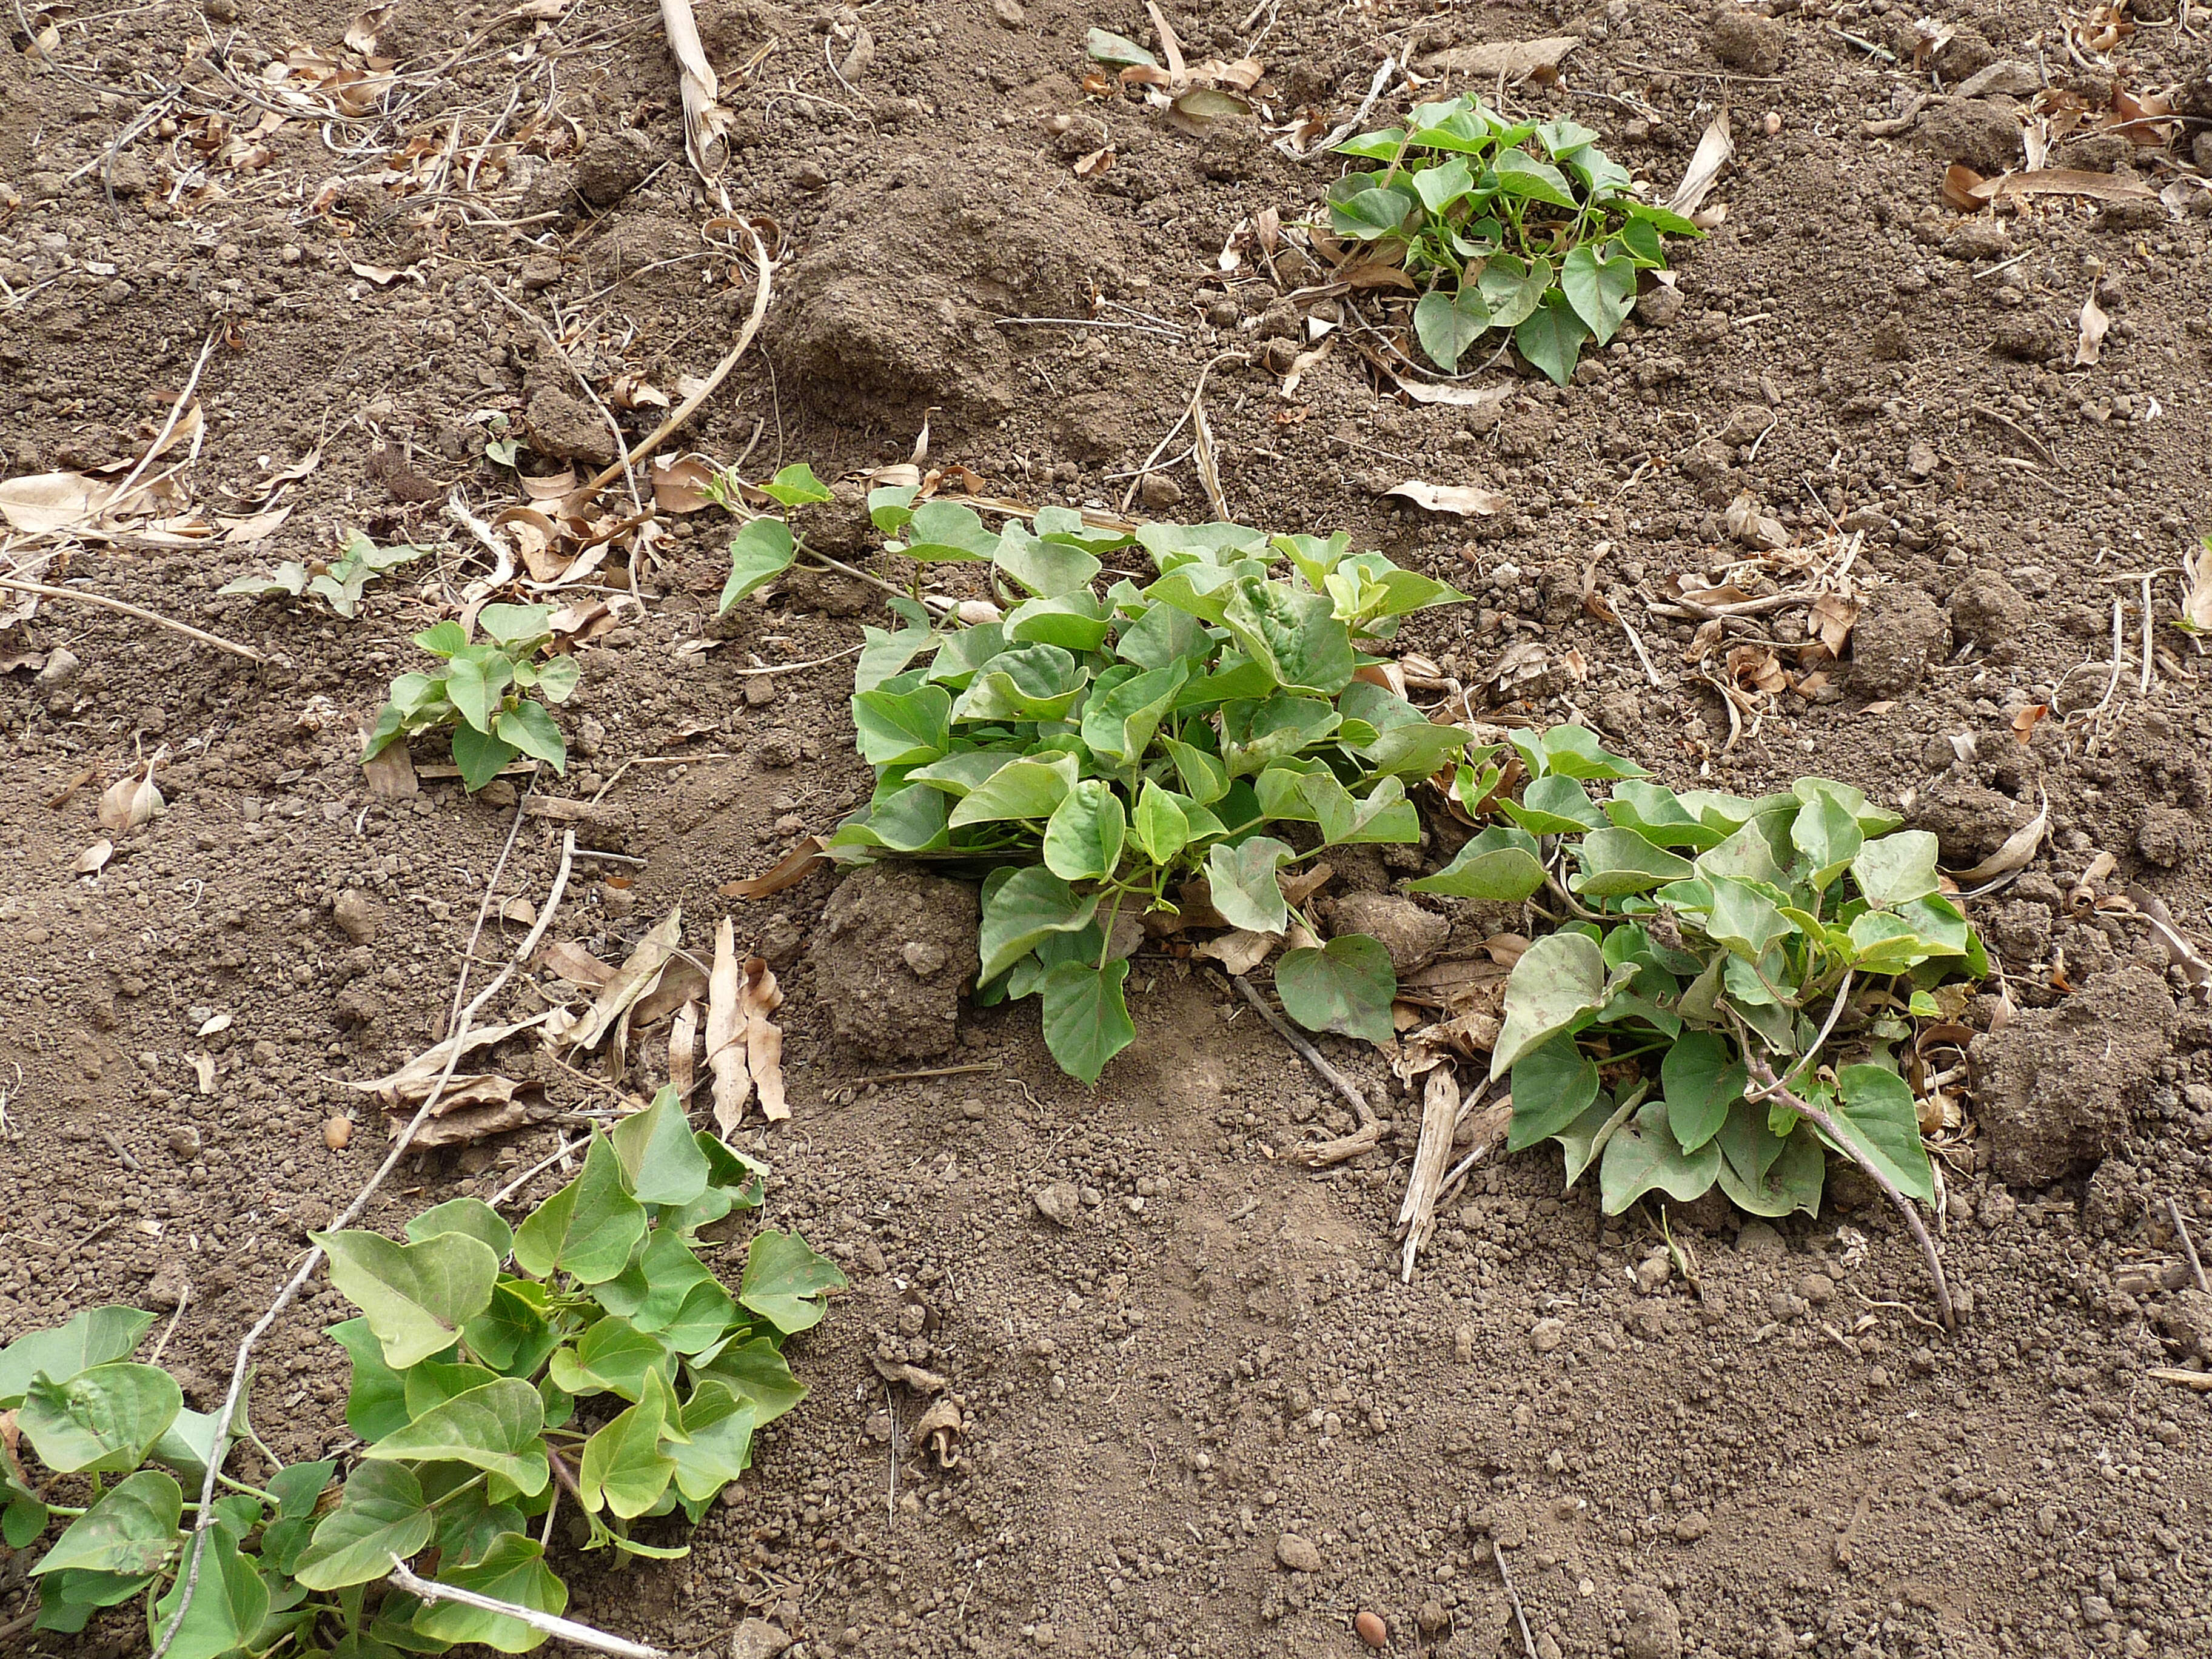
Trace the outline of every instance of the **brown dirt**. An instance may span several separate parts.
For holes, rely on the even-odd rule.
[[[2200,1347],[2167,1200],[2212,1246],[2212,1020],[2169,1006],[2139,924],[2067,902],[2099,850],[2201,926],[2211,881],[2203,670],[2190,641],[2163,629],[2151,690],[2114,674],[2108,578],[2169,564],[2212,521],[2203,216],[2045,201],[2002,226],[1950,214],[1937,189],[1944,163],[1987,143],[1984,107],[1931,105],[1918,133],[1868,137],[1917,92],[1949,89],[2051,20],[2014,3],[1939,14],[1941,88],[1835,32],[1903,51],[1912,9],[1853,1],[1751,27],[1637,0],[1482,9],[1283,0],[1258,51],[1265,97],[1333,121],[1363,94],[1382,52],[1571,32],[1572,94],[1515,94],[1542,114],[1572,112],[1664,191],[1725,94],[1735,104],[1731,213],[1653,312],[1562,392],[1531,378],[1502,411],[1405,406],[1341,345],[1291,400],[1258,364],[1222,363],[1208,382],[1232,510],[1277,529],[1337,529],[1469,586],[1480,603],[1407,629],[1407,644],[1474,676],[1517,639],[1587,667],[1521,683],[1527,714],[1581,717],[1671,781],[1758,792],[1803,772],[1850,779],[1985,853],[2047,796],[2054,837],[2009,890],[1978,906],[2027,1008],[2059,1003],[2056,985],[2139,987],[2132,1085],[2062,1132],[2091,1138],[2014,1191],[1978,1139],[1948,1174],[1951,1271],[1972,1293],[1954,1338],[1924,1329],[1922,1271],[1908,1238],[1857,1182],[1815,1224],[1741,1227],[1695,1206],[1673,1221],[1700,1267],[1639,1296],[1631,1279],[1655,1244],[1640,1221],[1605,1222],[1532,1155],[1481,1175],[1446,1218],[1410,1287],[1389,1236],[1419,1113],[1393,1097],[1388,1155],[1316,1177],[1276,1156],[1314,1127],[1352,1125],[1218,982],[1164,960],[1139,964],[1139,1036],[1090,1094],[1052,1069],[1030,1005],[963,1017],[956,1060],[1000,1069],[886,1085],[832,1037],[807,950],[833,882],[738,908],[740,940],[779,965],[793,1121],[759,1138],[771,1220],[798,1224],[854,1280],[819,1333],[793,1346],[813,1394],[677,1565],[610,1574],[580,1564],[576,1616],[678,1648],[719,1649],[749,1613],[817,1659],[841,1655],[1351,1653],[1361,1608],[1395,1652],[1492,1656],[1522,1651],[1491,1553],[1504,1546],[1540,1654],[1727,1656],[2201,1655],[2212,1650],[2212,1397],[2161,1386],[2145,1370]],[[743,260],[703,237],[652,9],[586,3],[550,26],[402,0],[380,46],[435,66],[392,118],[271,129],[246,172],[198,119],[250,131],[262,64],[296,44],[338,57],[346,15],[292,3],[32,13],[59,29],[55,67],[0,55],[0,443],[8,475],[130,458],[175,396],[211,328],[204,447],[185,478],[195,500],[251,483],[322,447],[289,520],[259,546],[82,548],[51,578],[249,640],[261,667],[68,604],[0,635],[0,1335],[104,1300],[171,1306],[190,1285],[170,1357],[193,1405],[219,1395],[228,1354],[381,1134],[344,1080],[380,1075],[433,1039],[514,808],[434,781],[411,801],[365,791],[354,727],[482,569],[466,541],[373,590],[362,617],[210,597],[263,556],[298,557],[356,525],[384,539],[441,536],[437,501],[512,500],[472,414],[528,406],[597,441],[560,363],[484,289],[569,326],[599,384],[629,368],[670,391],[727,349],[750,290]],[[1200,135],[1085,99],[1085,27],[1146,28],[1141,7],[886,1],[819,14],[743,0],[702,6],[701,28],[740,113],[728,179],[732,208],[769,216],[784,256],[764,349],[741,364],[686,441],[728,460],[807,460],[826,478],[904,456],[927,409],[933,457],[1034,501],[1117,502],[1200,366],[1231,347],[1258,356],[1296,326],[1252,255],[1232,281],[1216,258],[1239,223],[1271,206],[1295,217],[1329,170],[1279,155],[1247,123]],[[640,574],[644,613],[600,637],[565,720],[574,763],[553,793],[591,799],[586,843],[645,860],[617,885],[587,870],[557,932],[616,957],[680,901],[693,927],[720,914],[719,884],[757,872],[866,798],[843,702],[845,666],[750,679],[747,668],[842,652],[881,620],[865,589],[793,580],[724,625],[718,514],[682,520]],[[1649,616],[1636,596],[1728,554],[1721,514],[1746,489],[1798,539],[1862,531],[1861,570],[1881,580],[1859,645],[1870,672],[1783,699],[1733,746],[1718,694],[1685,660],[1692,626]],[[344,1444],[338,1308],[318,1290],[262,1350],[254,1419],[281,1449]],[[559,118],[466,210],[393,197],[385,157],[461,125],[477,136],[558,90]],[[92,878],[70,875],[105,782],[167,744],[168,810]],[[553,1144],[544,1128],[428,1159],[370,1218],[484,1191]],[[924,1365],[949,1377],[967,1416],[957,1468],[939,1468],[908,1437],[923,1402],[876,1363]],[[1468,531],[1379,493],[1408,476],[1507,493],[1512,509]],[[2203,80],[2201,40],[2148,22],[2120,52],[2141,87]],[[1011,314],[1082,316],[1095,295],[1172,321],[1181,337],[1000,325]],[[525,819],[500,893],[542,899],[557,825]],[[1172,8],[1193,58],[1240,50],[1245,7]],[[1665,692],[1583,605],[1586,568],[1644,635]],[[2070,367],[2077,316],[2093,286],[2113,320],[2100,365]],[[32,1649],[121,1654],[143,1646],[128,1617]],[[864,23],[873,61],[848,89],[828,68]],[[0,1625],[21,1605],[23,1562],[0,1558]],[[2054,1066],[2092,1075],[2098,1058],[2072,1024]],[[1329,1045],[1382,1096],[1373,1054]],[[1174,474],[1186,517],[1203,501],[1187,465]]]

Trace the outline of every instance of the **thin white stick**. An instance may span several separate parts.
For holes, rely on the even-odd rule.
[[[2142,580],[2142,642],[2139,694],[2148,696],[2151,690],[2154,678],[2154,611],[2153,574],[2146,574]]]
[[[575,1621],[484,1595],[471,1590],[426,1580],[407,1568],[400,1558],[394,1555],[388,1582],[426,1601],[447,1601],[508,1617],[548,1636],[623,1659],[670,1659],[665,1650],[606,1634]]]
[[[508,1201],[530,1182],[564,1158],[585,1148],[588,1140],[587,1136],[574,1141],[562,1141],[555,1151],[501,1189],[489,1202],[495,1209]]]
[[[258,651],[130,603],[104,595],[71,588],[58,587],[13,576],[0,575],[0,589],[32,593],[43,598],[88,604],[146,621],[257,663],[267,662],[267,657]]]
[[[230,1449],[230,1429],[248,1378],[251,1352],[319,1266],[325,1253],[319,1245],[311,1251],[240,1346],[227,1395],[216,1418],[191,1551],[176,1610],[149,1658],[165,1659],[188,1613],[199,1580],[207,1530],[215,1518],[214,1493],[219,1473]],[[575,837],[572,830],[565,834],[562,859],[547,901],[534,927],[493,981],[466,1006],[454,1029],[454,1039],[446,1068],[381,1164],[348,1208],[331,1222],[330,1231],[344,1230],[363,1212],[374,1192],[397,1166],[431,1115],[452,1077],[465,1045],[462,1042],[479,1010],[505,985],[520,963],[532,957],[560,905],[572,868]],[[484,904],[488,907],[497,884],[497,869],[487,884]],[[511,848],[522,816],[520,802],[507,845]]]
[[[102,511],[112,509],[128,499],[141,476],[167,443],[190,400],[221,331],[217,329],[208,334],[198,357],[182,392],[179,394],[160,433],[116,491],[106,500]]]

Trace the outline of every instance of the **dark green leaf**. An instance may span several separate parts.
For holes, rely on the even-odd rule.
[[[1455,371],[1461,357],[1491,325],[1490,310],[1477,283],[1464,283],[1451,295],[1438,288],[1424,295],[1415,307],[1414,325],[1417,337],[1431,360],[1448,373]]]
[[[702,1364],[702,1373],[722,1380],[756,1408],[756,1428],[762,1428],[793,1408],[805,1398],[806,1388],[797,1381],[774,1341],[764,1337],[732,1345]]]
[[[1054,597],[1029,599],[1006,616],[1001,629],[1009,646],[1039,643],[1053,645],[1073,653],[1085,653],[1100,649],[1111,629],[1103,605],[1090,592],[1080,590]]]
[[[1632,830],[1608,827],[1589,830],[1572,848],[1583,872],[1573,880],[1574,890],[1588,897],[1611,898],[1637,894],[1692,874],[1692,863],[1655,845]]]
[[[877,767],[927,763],[943,756],[950,745],[950,724],[953,699],[941,686],[925,685],[902,693],[881,689],[855,694],[851,702],[857,744],[864,759]]]
[[[992,560],[998,550],[999,537],[987,528],[974,509],[949,501],[930,500],[915,507],[906,530],[906,555],[921,562],[967,562]]]
[[[415,1472],[395,1462],[362,1462],[349,1477],[340,1506],[320,1522],[295,1569],[295,1577],[310,1589],[328,1591],[382,1578],[390,1571],[392,1557],[410,1558],[428,1544],[436,1519],[426,1503]]]
[[[1540,305],[1514,330],[1514,340],[1522,356],[1559,386],[1565,386],[1573,374],[1583,343],[1590,337],[1590,330],[1575,313],[1562,292],[1554,288],[1544,295]]]
[[[1051,968],[1039,985],[1043,998],[1042,1026],[1048,1048],[1060,1068],[1087,1085],[1095,1085],[1104,1065],[1134,1037],[1134,1029],[1127,1011],[1124,988],[1130,964],[1123,958],[1100,965],[1089,962],[1063,962]]]
[[[511,1532],[500,1535],[475,1565],[440,1567],[435,1581],[556,1616],[565,1611],[568,1592],[560,1578],[544,1564],[543,1547],[532,1539]],[[507,1654],[528,1652],[544,1643],[545,1634],[519,1620],[451,1601],[427,1605],[414,1617],[414,1628],[421,1634],[443,1642],[481,1644]]]
[[[1492,825],[1470,839],[1449,864],[1430,876],[1408,884],[1408,890],[1514,903],[1527,899],[1542,886],[1544,872],[1535,837],[1516,827]]]
[[[1126,37],[1101,27],[1092,27],[1087,32],[1085,54],[1093,60],[1111,65],[1158,67],[1158,61],[1152,53]]]
[[[175,1552],[184,1494],[177,1481],[169,1474],[142,1469],[116,1485],[76,1519],[31,1571],[35,1575],[72,1570],[131,1575],[151,1573],[163,1566]]]
[[[1353,933],[1335,937],[1322,948],[1301,948],[1287,951],[1276,964],[1276,988],[1287,1014],[1310,1030],[1335,1032],[1383,1046],[1393,1038],[1392,1008],[1397,986],[1389,951],[1377,939]]]
[[[483,1239],[465,1232],[441,1232],[405,1246],[372,1232],[355,1231],[310,1236],[330,1256],[331,1285],[362,1311],[392,1369],[400,1371],[452,1346],[462,1324],[488,1307],[501,1258]]]
[[[1054,597],[1086,589],[1102,569],[1100,560],[1081,547],[1038,539],[1016,523],[1009,523],[1002,533],[994,556],[997,568],[1008,578],[1032,595]]]
[[[152,1609],[149,1632],[167,1632],[173,1621],[178,1626],[169,1641],[167,1659],[214,1659],[234,1653],[259,1632],[269,1610],[270,1593],[253,1560],[240,1553],[238,1541],[219,1526],[204,1533],[198,1582],[189,1606],[183,1601],[184,1583],[181,1574]]]
[[[1523,1051],[1510,1065],[1510,1085],[1513,1114],[1508,1133],[1508,1150],[1519,1152],[1564,1131],[1590,1108],[1598,1097],[1601,1079],[1595,1062],[1581,1050],[1572,1036],[1562,1031]]]
[[[787,1335],[813,1328],[824,1316],[826,1292],[846,1288],[846,1278],[833,1263],[813,1250],[798,1234],[769,1231],[758,1234],[750,1244],[738,1298],[741,1305],[764,1317]]]
[[[1339,234],[1367,243],[1402,233],[1409,217],[1421,210],[1418,200],[1401,189],[1371,188],[1358,191],[1341,201],[1332,201],[1329,205],[1332,227]]]
[[[1167,865],[1180,853],[1191,837],[1190,820],[1169,792],[1148,779],[1143,785],[1131,826],[1133,838],[1146,857],[1157,865]]]
[[[953,827],[996,821],[1048,819],[1066,797],[1078,775],[1079,762],[1073,754],[1059,754],[1049,758],[1018,758],[996,768],[952,807],[947,823]]]
[[[1500,801],[1499,809],[1531,835],[1571,835],[1604,827],[1605,820],[1580,781],[1564,775],[1540,776],[1525,787],[1521,802]]]
[[[1095,753],[1126,765],[1139,760],[1151,743],[1159,724],[1189,677],[1186,665],[1179,661],[1160,669],[1132,672],[1118,666],[1100,676],[1083,708],[1080,728],[1083,742]]]
[[[1709,1141],[1695,1152],[1684,1152],[1670,1127],[1666,1101],[1648,1101],[1631,1121],[1620,1126],[1607,1145],[1599,1164],[1602,1206],[1607,1215],[1620,1214],[1644,1193],[1657,1189],[1683,1203],[1693,1200],[1712,1187],[1718,1176],[1721,1162],[1720,1148]]]
[[[364,1442],[377,1439],[408,1421],[403,1376],[386,1364],[383,1348],[365,1318],[356,1317],[327,1328],[325,1334],[343,1346],[351,1360],[351,1388],[345,1410],[347,1426]]]
[[[1774,1135],[1768,1123],[1768,1109],[1740,1098],[1731,1103],[1728,1120],[1716,1139],[1723,1156],[1717,1177],[1724,1193],[1738,1206],[1757,1215],[1778,1218],[1801,1209],[1809,1215],[1817,1215],[1824,1182],[1826,1154],[1809,1126],[1800,1123],[1786,1139]]]
[[[556,773],[565,774],[566,740],[549,711],[537,702],[526,700],[512,709],[502,711],[494,720],[493,734],[519,752],[551,764]]]
[[[675,1464],[674,1484],[685,1498],[698,1503],[714,1498],[726,1485],[738,1479],[749,1466],[751,1442],[760,1420],[753,1402],[720,1377],[708,1376],[699,1381],[680,1413],[684,1441],[664,1440],[662,1449]]]
[[[1089,923],[1097,907],[1097,896],[1079,896],[1067,883],[1039,866],[1017,869],[995,891],[987,890],[980,932],[981,981],[994,979],[1048,934],[1074,932]]]
[[[461,1462],[499,1475],[526,1497],[543,1492],[550,1475],[544,1443],[539,1437],[545,1424],[538,1391],[520,1379],[501,1377],[447,1400],[369,1446],[362,1455],[371,1460]]]
[[[1586,240],[1568,252],[1561,264],[1560,287],[1575,313],[1601,346],[1610,341],[1626,319],[1636,294],[1636,266],[1626,258],[1603,258],[1597,246]]]
[[[704,1192],[708,1180],[708,1161],[697,1145],[673,1085],[662,1087],[647,1109],[620,1120],[609,1135],[630,1194],[641,1204],[684,1206]]]
[[[453,759],[467,791],[473,793],[489,785],[520,752],[517,746],[501,737],[479,732],[472,726],[464,724],[454,727],[451,740]]]
[[[573,1348],[563,1346],[554,1350],[548,1373],[556,1385],[574,1397],[609,1391],[633,1402],[641,1398],[649,1385],[648,1377],[657,1373],[665,1382],[672,1373],[671,1350],[657,1336],[641,1331],[629,1320],[611,1314],[594,1323]]]
[[[517,1265],[536,1278],[549,1279],[556,1271],[565,1271],[586,1285],[611,1279],[622,1271],[648,1225],[644,1210],[625,1188],[617,1152],[605,1136],[594,1132],[580,1176],[543,1202],[516,1230],[514,1254]]]
[[[57,1473],[123,1473],[136,1469],[177,1416],[182,1406],[181,1389],[165,1370],[119,1360],[89,1367],[59,1385],[34,1376],[18,1409],[17,1425],[48,1468]]]
[[[82,1310],[61,1326],[30,1332],[0,1352],[0,1411],[19,1407],[32,1380],[41,1374],[54,1383],[64,1383],[82,1370],[128,1358],[155,1322],[156,1315],[121,1306],[110,1305]]]
[[[1720,1132],[1735,1104],[1741,1102],[1747,1079],[1747,1069],[1723,1037],[1711,1030],[1686,1031],[1668,1051],[1662,1062],[1662,1083],[1672,1130],[1683,1150],[1694,1152]]]
[[[1897,1073],[1878,1066],[1863,1064],[1844,1067],[1836,1076],[1841,1095],[1831,1115],[1839,1136],[1856,1152],[1875,1164],[1905,1197],[1931,1201],[1935,1189],[1932,1172],[1920,1133],[1912,1088]]]
[[[1506,194],[1572,210],[1577,206],[1565,176],[1558,169],[1514,149],[1502,149],[1492,160],[1498,188]]]
[[[461,1233],[477,1239],[491,1249],[496,1261],[503,1261],[512,1249],[513,1230],[496,1212],[481,1199],[465,1196],[450,1200],[432,1207],[406,1224],[404,1230],[409,1243],[416,1243],[444,1233]]]

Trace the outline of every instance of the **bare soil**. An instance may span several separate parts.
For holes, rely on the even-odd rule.
[[[775,1166],[767,1217],[799,1227],[853,1276],[828,1322],[793,1355],[813,1391],[680,1563],[612,1571],[572,1558],[574,1616],[664,1647],[719,1652],[750,1614],[799,1656],[1353,1654],[1355,1613],[1405,1654],[1524,1651],[1496,1559],[1510,1564],[1534,1653],[1664,1658],[2212,1653],[2212,1396],[2152,1377],[2212,1358],[2212,1316],[2187,1288],[2172,1213],[2212,1247],[2212,1023],[2137,920],[2069,901],[2100,852],[2201,934],[2212,893],[2206,667],[2163,625],[2146,678],[2136,616],[2117,663],[2112,599],[2212,525],[2212,263],[2200,189],[2178,205],[2040,197],[2001,219],[1942,204],[1954,159],[2002,165],[2017,115],[1949,95],[1997,58],[2103,105],[2114,61],[2136,90],[2202,84],[2203,21],[2140,0],[2132,38],[2092,60],[2061,43],[2052,16],[2000,0],[1935,15],[1956,33],[1915,70],[1907,7],[1776,1],[1715,23],[1657,0],[1595,7],[1181,1],[1169,9],[1190,57],[1238,55],[1254,36],[1276,119],[1345,118],[1386,52],[1571,34],[1565,88],[1506,87],[1538,118],[1571,112],[1665,193],[1723,101],[1738,147],[1711,240],[1680,248],[1680,303],[1655,302],[1566,389],[1492,369],[1504,405],[1407,404],[1351,345],[1352,320],[1284,396],[1268,356],[1329,299],[1286,304],[1249,242],[1221,268],[1231,234],[1265,209],[1294,220],[1332,168],[1273,149],[1252,117],[1200,132],[1086,95],[1088,27],[1144,35],[1142,9],[909,0],[811,12],[708,0],[699,22],[739,123],[726,175],[731,213],[764,222],[778,275],[763,345],[740,363],[682,441],[761,474],[809,459],[825,479],[906,456],[926,415],[933,459],[1030,501],[1116,505],[1212,358],[1207,404],[1230,509],[1272,529],[1347,531],[1460,585],[1477,605],[1430,615],[1407,642],[1469,681],[1532,641],[1552,666],[1515,686],[1508,713],[1585,720],[1664,778],[1756,793],[1808,772],[1855,781],[1942,834],[1970,863],[2049,803],[2052,832],[2033,865],[1976,906],[2021,1014],[1975,1047],[1986,1085],[1947,1162],[1946,1253],[1972,1311],[1941,1333],[1911,1240],[1869,1190],[1839,1178],[1819,1222],[1773,1228],[1695,1206],[1670,1218],[1696,1283],[1638,1293],[1650,1218],[1559,1193],[1545,1154],[1478,1171],[1407,1285],[1389,1236],[1419,1118],[1376,1054],[1330,1043],[1394,1119],[1383,1148],[1316,1176],[1279,1156],[1348,1115],[1216,978],[1148,956],[1132,983],[1139,1037],[1094,1093],[1062,1077],[1042,1048],[1032,1005],[963,1014],[947,1062],[998,1069],[903,1083],[832,1034],[824,978],[832,876],[738,904],[718,890],[866,799],[851,749],[848,662],[762,678],[885,620],[868,590],[809,576],[713,622],[724,563],[719,513],[678,519],[633,578],[618,556],[596,579],[643,596],[583,651],[569,768],[586,845],[644,861],[583,866],[555,932],[611,959],[681,903],[695,948],[731,910],[786,995],[793,1118],[750,1139]],[[0,635],[0,1337],[98,1304],[183,1304],[167,1357],[210,1407],[244,1328],[383,1154],[383,1130],[350,1081],[379,1076],[442,1030],[514,787],[371,797],[355,758],[386,681],[415,661],[410,633],[453,611],[483,551],[438,514],[448,493],[489,511],[520,498],[473,414],[507,415],[544,454],[611,444],[567,369],[487,289],[550,325],[604,392],[623,371],[676,394],[722,356],[753,299],[725,210],[684,161],[675,78],[655,14],[588,0],[557,18],[401,0],[381,16],[401,79],[352,119],[299,115],[263,67],[298,46],[358,66],[320,0],[61,6],[9,13],[0,59],[0,445],[7,477],[130,459],[164,417],[211,331],[200,455],[179,482],[203,513],[261,499],[273,474],[320,453],[261,543],[92,541],[19,568],[252,644],[258,666],[105,611],[46,601]],[[1732,725],[1693,623],[1654,616],[1662,586],[1729,564],[1723,512],[1748,490],[1800,544],[1857,533],[1868,589],[1852,660]],[[280,1450],[343,1449],[343,1365],[317,1332],[341,1314],[326,1288],[305,1297],[261,1349],[252,1410]],[[356,527],[441,552],[372,591],[360,621],[213,591],[270,558],[305,557]],[[463,1191],[488,1194],[555,1144],[558,1123],[422,1159],[372,1212],[376,1225]],[[166,744],[167,811],[126,836],[104,871],[73,875],[100,789]],[[2168,144],[2060,156],[2154,188],[2185,180],[2203,121]],[[884,1369],[942,1373],[965,1418],[951,1462],[912,1442],[926,1401]],[[562,821],[525,815],[498,887],[543,902]],[[1463,523],[1382,497],[1405,477],[1480,484],[1509,512]],[[128,1613],[16,1651],[141,1651]],[[1151,511],[1208,517],[1188,462],[1146,497]],[[1166,319],[1170,333],[1002,325],[1005,317]],[[600,1103],[605,1091],[532,1059],[557,1107]],[[2073,360],[2092,291],[2112,319],[2100,362]],[[0,1626],[21,1609],[27,1560],[0,1553]],[[527,925],[495,920],[475,961],[495,963]],[[1642,635],[1656,690],[1620,627],[1583,603],[1606,599]]]

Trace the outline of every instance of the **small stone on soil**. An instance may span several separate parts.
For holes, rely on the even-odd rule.
[[[1037,1190],[1031,1194],[1032,1202],[1039,1213],[1059,1226],[1067,1228],[1073,1226],[1081,1213],[1081,1200],[1078,1189],[1070,1182],[1054,1182]]]
[[[1381,1616],[1370,1610],[1361,1610],[1354,1620],[1354,1630],[1360,1638],[1370,1649],[1379,1650],[1386,1646],[1389,1638],[1389,1626]]]
[[[1276,1559],[1285,1567],[1294,1571],[1310,1574],[1322,1571],[1324,1563],[1316,1545],[1299,1534],[1285,1532],[1279,1539],[1275,1549]]]
[[[361,890],[349,888],[340,894],[333,904],[332,919],[340,930],[358,945],[373,944],[378,937],[381,925],[381,907]]]
[[[1356,892],[1326,904],[1325,914],[1332,937],[1357,933],[1369,934],[1381,941],[1389,953],[1394,968],[1401,976],[1432,962],[1449,938],[1451,928],[1448,919],[1425,909],[1410,899],[1381,892]]]
[[[1853,665],[1850,686],[1856,694],[1869,699],[1899,698],[1917,689],[1932,661],[1941,661],[1948,651],[1950,625],[1928,594],[1915,587],[1903,586],[1885,592],[1860,618],[1853,633]]]
[[[1780,65],[1788,36],[1782,23],[1743,9],[1731,0],[1726,0],[1713,14],[1709,30],[1709,43],[1716,58],[1729,69],[1757,76],[1772,75]]]
[[[1557,1349],[1565,1340],[1565,1322],[1558,1317],[1547,1317],[1538,1321],[1530,1331],[1531,1346],[1537,1353],[1548,1353]]]

